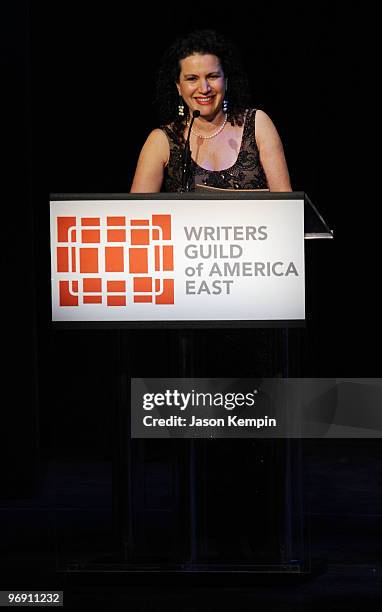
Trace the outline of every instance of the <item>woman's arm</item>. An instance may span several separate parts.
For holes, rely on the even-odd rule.
[[[155,129],[149,135],[141,151],[138,161],[131,189],[131,193],[153,193],[160,192],[163,181],[164,169],[168,162],[170,153],[169,143],[165,134],[161,129]]]
[[[279,192],[287,192],[292,191],[288,169],[281,140],[273,123],[267,114],[260,110],[256,110],[255,127],[256,140],[259,150],[261,163],[264,169],[270,191]]]

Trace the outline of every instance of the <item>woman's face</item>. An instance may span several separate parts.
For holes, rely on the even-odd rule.
[[[193,54],[180,61],[180,73],[179,80],[176,84],[179,94],[187,105],[191,115],[194,110],[199,110],[202,118],[212,119],[218,114],[221,109],[226,89],[226,79],[224,74],[218,57],[210,54]]]

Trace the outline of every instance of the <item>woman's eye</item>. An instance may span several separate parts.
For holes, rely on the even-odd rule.
[[[211,80],[212,79],[218,79],[222,75],[218,74],[207,75],[207,79]],[[197,77],[195,76],[189,76],[191,77],[186,77],[186,81],[193,81],[197,80]]]

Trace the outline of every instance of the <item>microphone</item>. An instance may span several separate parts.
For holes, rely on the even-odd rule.
[[[182,174],[182,183],[181,192],[189,191],[189,186],[188,182],[189,176],[189,171],[191,156],[191,152],[189,144],[192,126],[195,119],[200,116],[200,110],[194,110],[192,114],[192,118],[190,124],[186,141],[183,155]]]

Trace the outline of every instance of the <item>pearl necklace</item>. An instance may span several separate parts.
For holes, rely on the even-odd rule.
[[[200,134],[193,129],[193,127],[192,126],[191,131],[194,135],[203,139],[211,139],[215,137],[222,132],[227,122],[227,113],[225,113],[225,118],[221,126],[213,134],[205,136]],[[187,120],[187,125],[189,125],[191,121]]]

